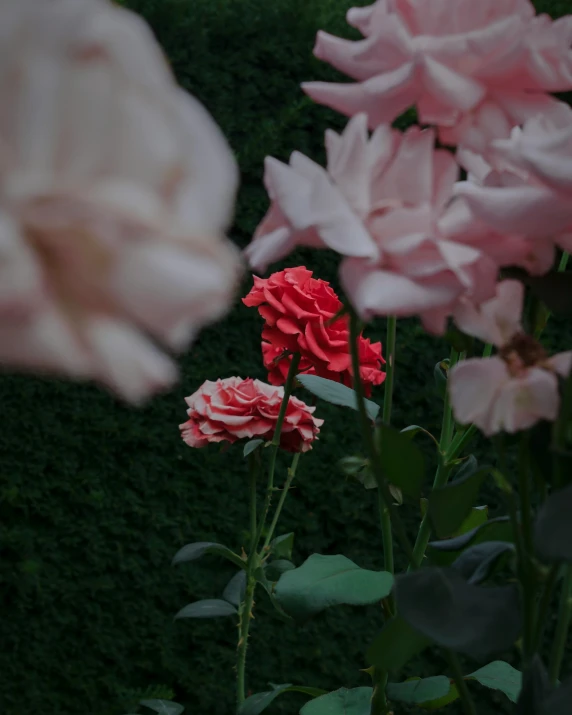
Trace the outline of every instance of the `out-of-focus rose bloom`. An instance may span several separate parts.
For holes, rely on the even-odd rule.
[[[191,447],[203,447],[210,443],[227,442],[233,443],[242,439],[261,438],[268,441],[273,437],[284,394],[284,388],[269,385],[258,380],[231,377],[213,382],[208,380],[192,395],[186,398],[189,420],[180,425],[182,439]],[[311,449],[324,421],[314,417],[315,407],[310,407],[295,396],[290,396],[281,432],[280,445],[282,449],[292,452],[305,452]]]
[[[495,169],[490,175],[495,179],[481,184],[475,181],[459,182],[455,192],[465,200],[474,216],[499,232],[516,233],[541,242],[552,251],[555,244],[566,251],[572,250],[572,111],[568,107],[558,122],[540,116],[530,120],[521,128],[513,129],[510,139],[493,141],[489,157]]]
[[[254,276],[254,286],[243,300],[244,305],[257,307],[265,322],[262,334],[262,349],[264,365],[268,372],[269,383],[276,385],[284,384],[294,351],[301,354],[299,373],[313,374],[351,386],[353,382],[351,360],[349,349],[349,332],[348,317],[344,315],[331,321],[343,306],[328,281],[312,278],[312,272],[303,267],[295,267],[272,274],[267,280]],[[382,383],[386,374],[380,369],[383,362],[381,342],[372,343],[361,335],[359,339],[360,375],[367,395],[371,394],[371,387]]]
[[[231,218],[237,183],[237,168],[226,141],[202,105],[178,88],[148,27],[137,16],[104,0],[20,0],[0,5],[0,91],[4,100],[0,108],[0,365],[55,373],[99,381],[133,403],[170,384],[177,376],[176,366],[157,344],[179,351],[187,346],[201,326],[224,315],[230,304],[241,265],[237,252],[223,234]]]
[[[532,3],[527,0],[378,0],[372,6],[349,9],[346,20],[364,35],[364,39],[353,42],[319,31],[314,54],[356,80],[356,84],[316,82],[304,83],[303,88],[310,97],[347,115],[367,112],[370,128],[392,121],[414,104],[421,122],[439,126],[441,141],[448,144],[462,144],[482,153],[491,139],[508,136],[512,127],[537,114],[557,111],[558,102],[546,93],[572,89],[572,16],[554,21],[546,15],[536,17]]]
[[[345,257],[340,270],[342,285],[361,317],[368,319],[374,315],[420,315],[427,330],[438,333],[444,330],[446,319],[458,297],[467,292],[478,302],[494,295],[497,265],[479,249],[440,234],[439,222],[451,197],[459,168],[450,152],[434,149],[434,132],[413,127],[403,134],[383,124],[368,138],[366,117],[362,114],[352,118],[341,136],[332,131],[326,133],[327,171],[300,154],[293,154],[289,166],[272,159],[267,159],[265,179],[273,205],[258,228],[246,254],[254,270],[264,270],[269,263],[283,257],[296,245],[331,247]]]
[[[566,352],[550,357],[538,342],[523,332],[521,322],[524,288],[520,282],[508,280],[498,284],[496,297],[483,303],[478,309],[467,301],[459,302],[454,319],[461,330],[498,347],[497,356],[464,360],[450,370],[449,385],[452,408],[456,419],[461,423],[474,423],[487,436],[503,431],[512,433],[529,428],[539,420],[555,420],[559,409],[558,376],[567,377],[572,365],[572,352]]]

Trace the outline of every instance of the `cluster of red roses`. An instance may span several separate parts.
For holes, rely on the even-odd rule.
[[[201,447],[211,442],[235,442],[240,439],[257,437],[269,440],[273,435],[284,393],[283,388],[293,355],[300,354],[299,372],[316,375],[352,386],[353,378],[349,348],[349,329],[347,315],[340,315],[342,304],[329,283],[312,277],[312,273],[303,266],[276,272],[267,279],[254,277],[254,287],[242,301],[248,306],[256,306],[265,321],[262,333],[262,354],[270,385],[257,380],[234,377],[205,382],[198,391],[186,399],[189,419],[180,427],[184,441],[192,447]],[[289,452],[307,451],[318,434],[323,421],[313,416],[314,408],[291,395],[281,432],[281,447]],[[369,339],[359,337],[360,375],[366,393],[370,394],[372,386],[383,383],[381,343],[371,343]]]

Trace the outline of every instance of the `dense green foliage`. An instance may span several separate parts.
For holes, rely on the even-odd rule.
[[[192,540],[217,540],[239,550],[241,528],[246,522],[245,470],[238,447],[223,456],[215,448],[191,451],[180,441],[177,425],[185,419],[183,396],[192,393],[205,379],[235,375],[265,378],[259,357],[260,323],[257,313],[239,304],[225,321],[203,332],[192,352],[181,360],[183,379],[177,388],[140,411],[130,410],[93,387],[12,375],[0,377],[0,399],[3,415],[0,437],[0,591],[1,595],[0,708],[2,715],[111,715],[125,710],[136,691],[163,684],[195,715],[228,715],[233,709],[235,627],[232,619],[172,622],[173,613],[196,598],[219,597],[233,569],[213,557],[172,569],[169,559],[180,546]],[[343,17],[349,0],[131,0],[125,3],[146,17],[159,37],[180,82],[204,102],[222,127],[241,163],[242,185],[233,237],[243,246],[268,207],[261,180],[265,154],[285,159],[294,148],[320,160],[325,127],[343,127],[344,119],[306,99],[298,88],[301,80],[334,78],[335,72],[312,57],[311,50],[318,27],[350,36]],[[380,548],[373,493],[345,479],[336,465],[341,457],[361,449],[354,414],[321,404],[318,414],[326,419],[318,447],[301,461],[299,485],[286,505],[283,531],[296,530],[295,559],[299,564],[312,552],[346,555],[364,568],[380,567]],[[359,672],[370,626],[381,618],[377,608],[332,608],[298,630],[290,630],[274,617],[260,595],[249,658],[249,687],[264,690],[268,681],[307,684],[327,688],[369,685],[367,674]],[[417,422],[436,432],[440,413],[433,389],[433,365],[449,351],[444,343],[424,336],[415,320],[400,324],[394,420],[398,427]],[[290,258],[289,266],[304,262],[319,277],[335,280],[336,258],[331,254],[306,252]],[[411,663],[410,673],[439,674],[444,664],[438,655]],[[502,696],[485,694],[480,702],[481,714],[505,712]],[[296,712],[297,695],[286,695],[288,706],[277,702],[269,712]],[[558,15],[569,9],[567,0],[538,3]],[[383,335],[382,321],[370,327],[370,335]],[[407,507],[412,529],[418,518],[415,508]],[[486,494],[493,513],[495,496]]]

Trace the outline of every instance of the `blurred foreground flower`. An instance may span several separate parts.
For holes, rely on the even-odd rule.
[[[179,426],[183,439],[190,447],[205,447],[208,443],[227,442],[233,443],[241,439],[261,438],[265,440],[272,439],[276,426],[284,393],[283,387],[275,387],[254,379],[243,379],[238,376],[215,381],[207,381],[192,395],[186,398],[189,420]],[[310,449],[320,430],[323,420],[313,417],[316,408],[308,406],[298,398],[290,396],[281,432],[280,447],[289,452],[305,452]]]
[[[262,349],[264,365],[267,371],[270,384],[281,385],[285,383],[293,353],[298,352],[301,356],[299,373],[313,374],[351,386],[353,382],[349,341],[349,323],[347,314],[333,319],[343,307],[341,302],[328,282],[312,277],[312,272],[301,266],[274,273],[267,280],[254,275],[254,286],[243,300],[244,305],[258,307],[259,313],[266,320],[262,333]],[[383,360],[380,341],[372,344],[369,339],[360,336],[358,345],[360,360],[360,373],[366,394],[370,395],[372,386],[382,384],[386,374],[380,370]]]
[[[185,348],[202,325],[221,317],[228,310],[240,269],[238,254],[223,234],[231,219],[237,183],[237,168],[226,141],[202,105],[178,88],[148,27],[138,17],[103,0],[5,0],[0,3],[0,84],[3,100],[0,110],[0,365],[99,381],[133,403],[170,384],[177,378],[176,366],[154,341],[176,351]]]
[[[555,421],[559,408],[558,376],[567,377],[572,364],[572,352],[565,352],[549,357],[542,346],[522,330],[521,321],[524,293],[524,286],[517,281],[507,280],[498,284],[496,297],[484,303],[477,309],[468,302],[459,305],[454,319],[461,330],[496,346],[499,351],[497,355],[487,358],[476,358],[462,361],[451,369],[449,379],[452,409],[459,423],[475,423],[487,437],[502,431],[512,433],[529,428],[541,419]]]

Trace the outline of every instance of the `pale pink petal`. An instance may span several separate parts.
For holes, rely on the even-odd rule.
[[[454,314],[454,320],[461,331],[478,338],[485,342],[490,342],[499,347],[505,345],[517,333],[522,331],[521,321],[524,293],[524,287],[519,281],[511,280],[506,280],[498,283],[495,297],[476,306],[469,300],[460,300],[455,307]]]
[[[511,380],[506,365],[500,358],[493,357],[484,359],[476,358],[462,361],[449,370],[448,386],[453,413],[456,420],[462,424],[475,424],[485,435],[490,436],[501,429],[491,422],[491,414],[495,404],[504,386]]]
[[[546,364],[563,378],[568,378],[572,365],[572,351],[567,351],[565,352],[559,353],[547,359]]]
[[[493,434],[502,431],[512,433],[527,429],[540,420],[554,421],[558,414],[559,404],[558,385],[554,374],[539,368],[530,368],[523,377],[512,378],[504,384],[491,412],[488,431],[482,430],[487,434]]]
[[[486,94],[486,88],[483,84],[452,70],[443,64],[426,55],[423,60],[423,79],[424,89],[439,101],[455,109],[466,111],[473,109]]]

